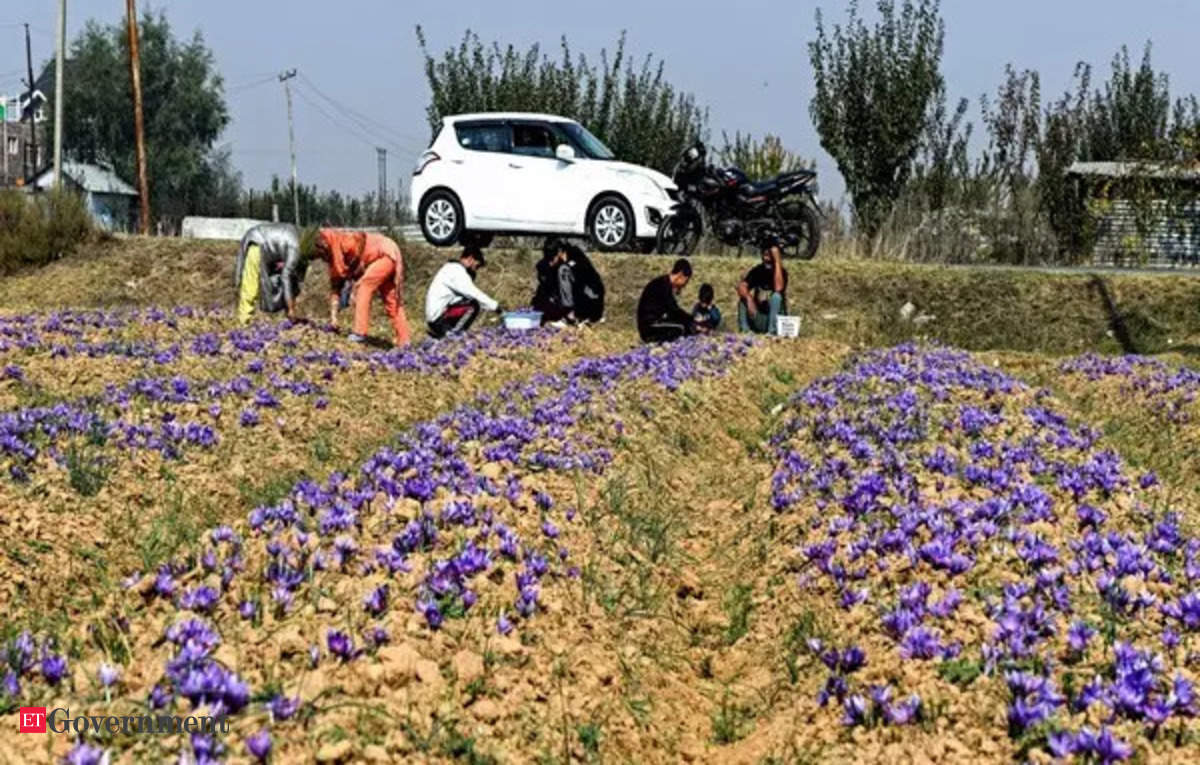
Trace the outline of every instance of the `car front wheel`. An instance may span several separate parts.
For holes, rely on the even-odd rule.
[[[632,211],[624,200],[616,196],[604,196],[593,205],[588,223],[588,233],[595,247],[605,252],[626,251],[630,248],[635,232],[635,224]]]
[[[450,192],[443,190],[431,192],[423,201],[420,212],[420,223],[425,239],[434,246],[449,246],[455,244],[462,234],[464,225],[462,208],[457,198]]]

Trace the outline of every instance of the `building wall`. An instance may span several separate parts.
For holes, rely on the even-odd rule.
[[[123,195],[96,193],[88,193],[87,205],[96,224],[108,231],[121,232],[127,232],[132,229],[133,221],[133,211],[132,198]]]
[[[29,124],[25,122],[0,122],[0,184],[0,188],[12,188],[24,175],[25,159],[32,149],[30,138],[31,132]],[[38,159],[38,167],[42,166],[47,156],[47,148],[41,139],[43,132],[39,124]]]
[[[1200,262],[1200,201],[1193,201],[1174,211],[1168,209],[1166,202],[1158,200],[1151,203],[1147,213],[1150,223],[1145,233],[1139,232],[1135,208],[1129,200],[1116,199],[1098,221],[1097,237],[1093,253],[1098,264],[1128,263],[1143,254],[1147,257],[1149,265],[1164,265]]]

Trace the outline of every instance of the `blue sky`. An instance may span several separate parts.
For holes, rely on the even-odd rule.
[[[709,108],[711,132],[777,133],[791,150],[817,159],[824,196],[837,196],[843,187],[833,162],[821,149],[807,113],[812,87],[805,43],[812,37],[814,10],[822,6],[829,21],[844,20],[846,3],[832,0],[741,0],[737,3],[617,0],[549,4],[524,0],[439,2],[344,0],[336,3],[275,0],[161,0],[149,7],[165,9],[178,35],[202,31],[224,75],[233,122],[224,137],[247,184],[262,188],[273,174],[288,174],[286,110],[282,87],[271,74],[296,66],[308,81],[297,85],[296,126],[301,181],[356,194],[377,188],[376,146],[386,141],[390,189],[407,182],[411,164],[428,139],[424,110],[428,98],[413,26],[422,24],[433,49],[457,43],[468,26],[483,36],[523,46],[536,41],[553,52],[564,33],[575,50],[594,56],[627,29],[629,51],[639,57],[651,51],[666,60],[669,79]],[[1045,96],[1055,96],[1067,87],[1075,62],[1086,59],[1106,73],[1109,59],[1125,43],[1137,58],[1145,41],[1153,40],[1155,64],[1170,74],[1173,93],[1200,92],[1200,69],[1196,65],[1196,30],[1200,28],[1200,2],[1186,0],[1006,0],[1002,2],[942,0],[947,29],[943,67],[952,96],[972,98],[971,118],[978,122],[977,96],[996,89],[1006,63],[1041,72]],[[53,56],[56,0],[6,0],[0,10],[0,94],[17,92],[24,65],[23,21],[32,24],[35,62]],[[117,0],[68,0],[68,35],[72,37],[89,17],[110,23],[121,19],[125,5]],[[328,118],[337,114],[320,92],[370,117],[375,124]]]

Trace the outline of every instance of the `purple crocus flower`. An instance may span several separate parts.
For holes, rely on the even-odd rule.
[[[327,646],[330,653],[344,661],[348,661],[354,658],[356,653],[353,641],[348,635],[340,631],[331,629],[327,631]]]
[[[378,616],[382,614],[387,608],[389,589],[388,584],[384,584],[371,591],[364,599],[364,609],[373,615]]]
[[[868,707],[867,702],[862,696],[855,695],[846,698],[843,704],[843,724],[849,726],[854,726],[862,724],[866,721]]]
[[[502,612],[497,620],[497,631],[502,635],[507,635],[513,630],[513,625],[505,613]]]
[[[108,688],[115,684],[119,679],[121,674],[120,669],[107,663],[102,663],[98,670],[98,679],[102,687]]]
[[[282,695],[275,695],[267,705],[273,719],[279,721],[290,719],[299,709],[301,705],[301,699],[298,697],[289,698]]]
[[[250,755],[259,761],[265,761],[270,753],[272,745],[270,734],[266,729],[261,729],[255,733],[248,736],[245,743],[247,751]]]
[[[1089,641],[1095,634],[1095,629],[1085,622],[1077,620],[1069,627],[1067,634],[1068,644],[1072,652],[1077,654],[1081,654],[1085,652]]]
[[[542,523],[541,530],[545,536],[551,539],[556,539],[559,535],[559,530],[551,521],[547,520]]]
[[[252,600],[246,599],[241,602],[238,609],[240,617],[246,620],[251,620],[255,618],[258,608],[257,602]]]
[[[1051,732],[1047,736],[1047,747],[1051,754],[1057,758],[1066,758],[1071,756],[1076,750],[1076,739],[1075,735],[1068,731]]]
[[[67,662],[65,657],[54,654],[48,654],[41,660],[41,673],[44,679],[51,685],[57,686],[67,673],[68,667]]]
[[[66,765],[106,765],[108,758],[107,754],[103,749],[86,744],[81,742],[72,748],[65,756],[62,761]]]

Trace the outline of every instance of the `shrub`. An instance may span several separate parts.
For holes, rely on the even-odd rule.
[[[0,195],[0,274],[10,274],[24,267],[44,265],[69,253],[78,245],[93,237],[95,232],[82,198],[76,194],[64,191],[40,195],[34,195],[13,191],[2,191]]]

